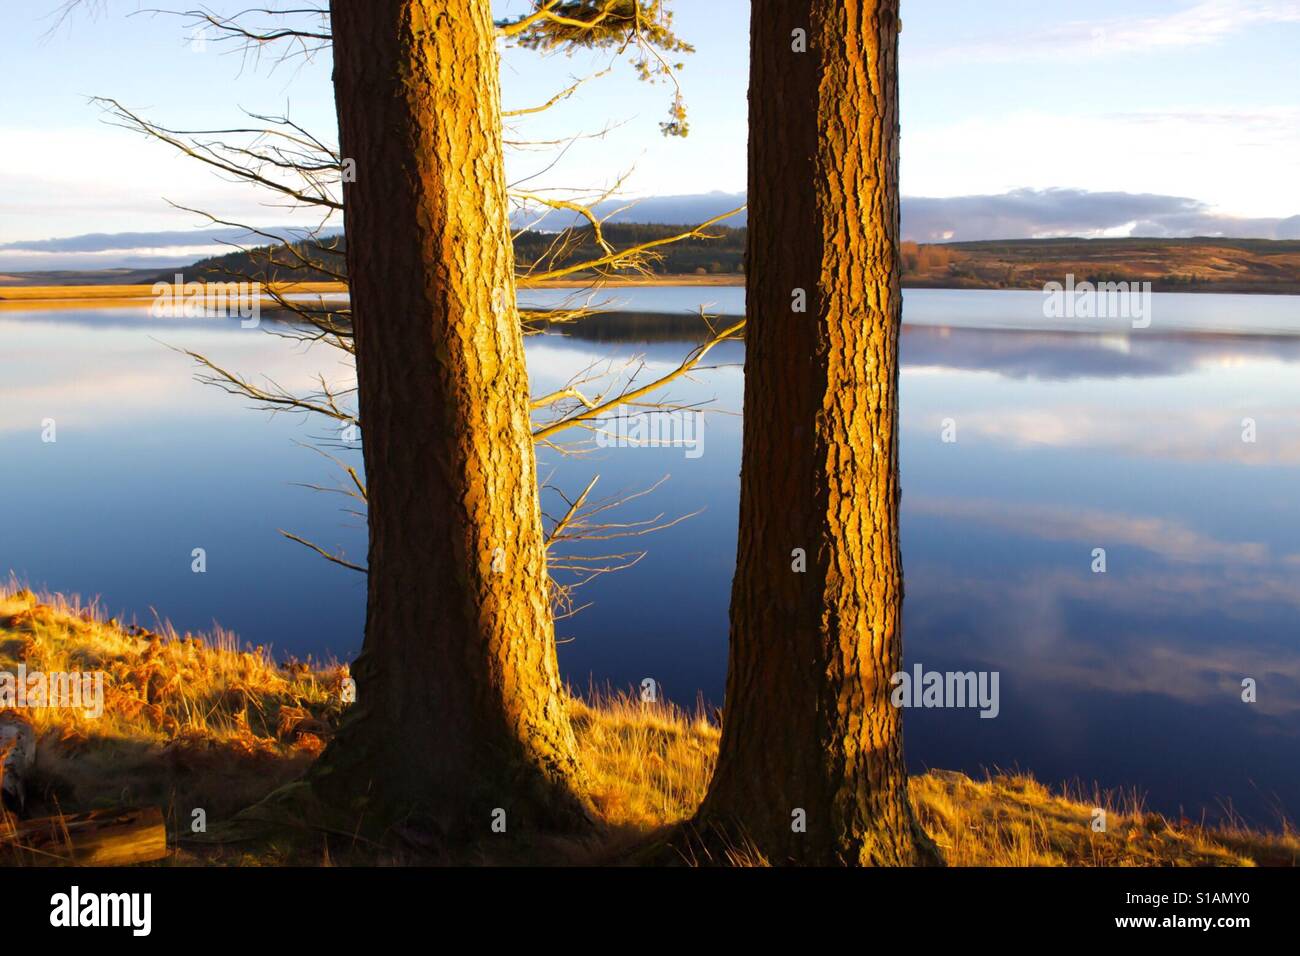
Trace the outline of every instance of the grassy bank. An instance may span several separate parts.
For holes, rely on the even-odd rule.
[[[134,284],[32,285],[5,285],[0,282],[0,309],[84,308],[125,306],[151,302],[154,297],[152,285]],[[744,286],[744,275],[674,275],[632,276],[603,281],[602,286],[698,286],[703,287]],[[347,293],[347,285],[340,282],[301,282],[278,284],[274,287],[281,295],[314,295]],[[585,289],[594,283],[589,277],[541,282],[520,281],[519,288]],[[269,298],[264,298],[263,307],[269,308],[276,304]]]
[[[22,285],[0,285],[0,309],[78,308],[127,306],[152,302],[155,297],[153,286],[148,284]],[[346,284],[335,282],[302,282],[277,284],[274,291],[282,295],[314,295],[343,293],[347,291]],[[276,303],[269,297],[263,297],[263,308],[272,308]]]
[[[1188,239],[1080,239],[1074,238],[963,242],[935,245],[903,244],[904,286],[938,288],[1042,290],[1047,282],[1064,282],[1067,275],[1074,275],[1079,282],[1150,282],[1154,292],[1188,292],[1293,295],[1300,293],[1300,241],[1215,238]]]
[[[161,806],[172,834],[170,864],[267,864],[407,861],[325,834],[289,834],[253,845],[199,845],[188,842],[190,813],[200,806],[214,825],[300,775],[324,746],[342,714],[343,665],[308,661],[273,661],[264,649],[241,649],[230,633],[203,637],[123,625],[71,599],[36,595],[11,585],[0,589],[0,671],[58,673],[104,671],[104,713],[96,718],[75,710],[26,709],[38,737],[38,757],[29,787],[29,814],[52,815],[127,804]],[[954,772],[935,771],[912,778],[913,796],[919,816],[953,865],[1294,865],[1300,858],[1300,839],[1293,831],[1265,834],[1241,828],[1209,828],[1144,812],[1136,799],[1054,792],[1024,774],[978,780]],[[583,757],[607,828],[598,838],[548,846],[540,862],[617,861],[621,849],[691,814],[708,785],[719,732],[707,715],[608,694],[571,702]],[[1109,808],[1108,831],[1096,834],[1090,824],[1094,806]]]
[[[1117,238],[1107,239],[1062,238],[901,244],[902,284],[905,288],[985,290],[1002,289],[1041,291],[1048,282],[1062,282],[1071,274],[1080,282],[1150,282],[1154,292],[1300,294],[1300,241],[1287,241],[1201,237],[1192,239]],[[176,270],[189,278],[265,276],[282,292],[342,293],[346,285],[328,280],[344,268],[340,246],[322,259],[325,270],[287,270],[275,264],[297,261],[296,255],[268,249],[237,251],[174,270],[106,270],[0,273],[0,309],[51,307],[48,303],[86,307],[151,299],[153,280],[171,281]],[[743,286],[744,230],[720,228],[712,239],[694,239],[659,248],[663,258],[649,262],[653,272],[615,276],[601,281],[607,286]],[[551,260],[555,234],[525,232],[516,239],[517,262],[545,262],[549,268],[598,258],[604,252],[589,234],[557,260]],[[686,226],[607,224],[605,235],[620,247],[679,234]],[[588,288],[596,279],[588,273],[576,273],[561,280],[538,282],[520,279],[520,287]]]

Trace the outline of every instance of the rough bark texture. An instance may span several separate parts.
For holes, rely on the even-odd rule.
[[[694,829],[750,842],[773,863],[905,865],[932,861],[934,850],[911,816],[898,711],[889,702],[890,676],[901,669],[902,568],[899,545],[898,342],[900,320],[897,71],[898,0],[755,0],[752,9],[745,389],[738,564],[733,584],[729,668],[719,763]],[[807,290],[807,312],[793,312],[794,289]],[[794,548],[806,551],[806,573],[792,571]],[[807,31],[807,52],[792,50],[796,28]],[[803,811],[807,832],[797,832],[798,811]]]
[[[525,356],[517,313],[502,154],[498,57],[488,0],[335,0],[331,3],[335,89],[342,156],[356,162],[356,181],[344,187],[347,251],[369,498],[368,600],[364,648],[353,669],[358,696],[337,739],[319,762],[312,786],[329,801],[367,810],[370,820],[438,831],[452,841],[487,838],[499,807],[509,834],[580,823],[587,817],[584,790],[555,653],[529,414]]]

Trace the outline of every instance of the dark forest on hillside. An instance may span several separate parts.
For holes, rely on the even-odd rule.
[[[343,236],[314,241],[299,242],[288,246],[265,246],[200,260],[186,271],[190,278],[257,279],[264,281],[329,281],[331,272],[345,273]],[[645,265],[652,273],[667,275],[700,274],[732,274],[741,272],[746,230],[715,226],[708,229],[705,237],[690,237],[662,247]],[[601,251],[589,226],[564,233],[525,231],[514,237],[515,259],[522,272],[532,262],[549,269],[597,258]],[[605,241],[618,250],[676,236],[692,228],[688,226],[653,224],[606,224],[602,230]],[[171,280],[171,272],[164,272],[158,279]],[[311,268],[303,264],[304,260],[324,268]]]
[[[1156,291],[1292,292],[1300,288],[1300,242],[1204,237],[1199,238],[1031,239],[928,244],[900,243],[903,283],[909,287],[1041,289],[1045,282],[1070,272],[1081,281],[1150,281]],[[342,236],[284,246],[266,246],[201,260],[184,271],[192,279],[284,281],[326,281],[346,273]],[[686,237],[660,247],[641,264],[653,276],[740,276],[744,271],[746,229],[712,226],[700,237]],[[563,232],[523,231],[514,237],[516,264],[521,277],[599,258],[604,253],[590,226]],[[601,231],[606,244],[616,250],[683,235],[691,226],[655,224],[605,224]],[[160,270],[159,281],[171,281],[175,270]],[[582,279],[590,274],[579,272],[571,278]]]

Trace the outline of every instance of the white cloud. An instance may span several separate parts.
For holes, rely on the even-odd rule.
[[[1215,44],[1232,35],[1258,25],[1300,22],[1300,5],[1292,0],[1203,0],[1170,14],[1070,21],[1057,26],[1025,32],[1001,34],[936,49],[920,56],[916,62],[989,61],[1013,61],[1066,58],[1075,59],[1106,57]]]
[[[1300,109],[1242,108],[1237,110],[1079,114],[1024,111],[965,118],[954,123],[904,129],[902,147],[902,189],[905,195],[941,197],[999,194],[1022,188],[1047,189],[1064,185],[1090,190],[1197,197],[1221,213],[1246,217],[1290,216],[1300,211]]]
[[[146,326],[124,337],[108,331],[94,339],[96,346],[80,346],[77,325],[51,313],[14,311],[0,313],[0,333],[6,343],[6,381],[0,411],[0,438],[25,432],[38,442],[43,418],[55,418],[61,435],[78,429],[105,430],[130,421],[192,420],[207,414],[226,414],[228,397],[212,402],[220,393],[193,381],[194,364],[187,357],[168,350],[167,345],[207,352],[217,361],[261,384],[270,379],[289,391],[307,393],[320,386],[316,375],[323,373],[339,391],[356,386],[353,372],[339,366],[337,354],[325,346],[295,347],[261,329],[214,331],[189,323],[149,318],[148,305],[94,311],[89,321],[107,331],[117,322]],[[200,397],[195,402],[177,399],[185,389]]]
[[[62,235],[133,230],[188,229],[210,225],[194,214],[168,206],[167,200],[219,213],[222,217],[258,225],[269,222],[311,225],[313,220],[280,206],[265,206],[268,197],[242,184],[225,181],[194,160],[178,155],[168,147],[112,127],[96,126],[50,129],[0,128],[0,141],[5,144],[5,187],[0,196],[0,244]]]
[[[1300,463],[1300,433],[1291,425],[1292,417],[1286,405],[1254,405],[1235,408],[1171,409],[1161,412],[1153,410],[1142,416],[1099,414],[1096,406],[1058,406],[1050,408],[996,407],[965,412],[961,419],[963,440],[986,441],[1016,448],[1040,446],[1068,449],[1096,449],[1148,459],[1199,462],[1229,462],[1250,466],[1294,466]],[[1266,424],[1267,438],[1251,443],[1241,441],[1242,420],[1248,416]],[[932,417],[908,415],[909,427],[926,428],[932,425]]]
[[[1208,643],[1201,634],[1178,632],[1176,638],[1149,622],[1194,614],[1219,615],[1229,608],[1245,632],[1269,634],[1275,625],[1267,614],[1272,606],[1298,604],[1290,572],[1251,565],[1245,571],[1226,567],[1181,565],[1177,568],[1129,568],[1122,574],[1108,574],[1103,582],[1087,571],[1034,567],[1014,576],[995,579],[944,565],[910,577],[908,594],[914,625],[934,608],[965,607],[984,635],[998,635],[991,661],[1014,661],[1022,681],[1058,682],[1111,694],[1159,694],[1202,706],[1209,699],[1237,700],[1241,676],[1248,674],[1273,688],[1258,710],[1275,717],[1291,716],[1300,706],[1300,663],[1270,643]],[[1113,644],[1081,639],[1071,627],[1069,609],[1083,604],[1103,610],[1115,620],[1132,622],[1108,637],[1122,641],[1123,653],[1114,653]],[[933,635],[930,653],[968,657],[978,645],[966,630],[945,625],[928,629]]]
[[[920,496],[908,501],[908,511],[915,515],[976,522],[1015,534],[1042,540],[1086,544],[1104,541],[1110,547],[1121,545],[1136,547],[1176,563],[1224,563],[1254,565],[1270,563],[1275,559],[1266,543],[1247,541],[1225,541],[1202,533],[1176,520],[1067,506],[1006,501],[948,498],[931,498]]]

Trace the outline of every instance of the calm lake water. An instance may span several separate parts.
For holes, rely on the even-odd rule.
[[[1154,809],[1215,817],[1227,806],[1262,824],[1300,811],[1300,298],[1157,294],[1151,327],[1044,320],[1037,293],[908,291],[902,372],[903,548],[907,585],[905,642],[908,668],[999,671],[1000,714],[983,720],[975,710],[911,710],[905,744],[913,767],[1025,769],[1046,781],[1136,789]],[[317,373],[345,385],[351,374],[327,348],[306,349],[234,321],[151,319],[144,308],[0,313],[0,569],[37,588],[99,596],[106,611],[151,625],[158,617],[194,631],[220,626],[282,654],[352,657],[360,645],[364,597],[361,576],[323,561],[276,533],[282,527],[364,563],[365,529],[340,498],[299,486],[343,484],[332,464],[302,445],[339,437],[321,421],[249,410],[248,403],[192,381],[190,361],[166,345],[202,351],[229,368],[306,391]],[[540,451],[542,476],[572,495],[599,473],[595,498],[660,486],[619,513],[622,520],[670,519],[704,509],[674,527],[614,548],[648,552],[634,568],[601,577],[580,592],[592,605],[559,625],[561,666],[571,683],[626,687],[652,677],[675,701],[720,703],[725,681],[728,596],[735,556],[743,347],[731,342],[710,353],[710,369],[672,387],[672,400],[710,403],[701,448],[595,448],[576,458]],[[691,342],[642,318],[613,332],[534,338],[528,344],[534,392],[549,391],[583,369],[644,359],[643,381],[678,364]],[[730,288],[643,288],[603,295],[613,307],[640,312],[739,314],[744,293]],[[531,292],[525,304],[548,305],[569,294]],[[192,550],[206,549],[207,573],[191,573]],[[1107,573],[1092,573],[1096,548],[1106,549]],[[1240,699],[1245,678],[1256,682],[1257,702]],[[57,441],[41,441],[45,419],[54,419]],[[1255,441],[1243,441],[1244,419],[1253,420]]]

